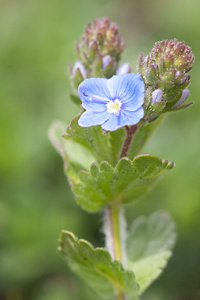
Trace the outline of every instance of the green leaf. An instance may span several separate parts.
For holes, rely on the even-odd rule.
[[[138,295],[139,289],[138,285],[135,280],[133,272],[124,269],[120,261],[116,260],[112,260],[111,256],[107,250],[103,248],[98,248],[94,249],[92,245],[85,240],[79,240],[70,232],[66,231],[62,231],[59,242],[59,251],[64,257],[68,264],[70,268],[90,286],[94,291],[97,294],[103,299],[108,300],[113,299],[113,296],[118,297],[117,299],[124,299],[123,295],[126,294],[128,300],[134,300],[138,299]]]
[[[168,213],[163,211],[159,211],[152,214],[147,218],[145,217],[141,217],[134,221],[132,225],[128,234],[127,241],[128,267],[135,273],[136,279],[140,286],[140,293],[144,292],[146,289],[161,273],[171,255],[171,250],[174,245],[176,236],[175,230],[175,226]]]
[[[143,147],[154,132],[161,122],[163,118],[163,116],[159,116],[159,118],[155,121],[146,125],[144,125],[138,128],[133,137],[128,153],[128,157],[131,159],[132,159],[138,154],[142,147]]]
[[[95,147],[92,140],[88,139],[84,139],[81,133],[84,128],[75,125],[76,129],[73,133],[74,135],[72,140],[62,138],[65,126],[63,123],[57,121],[52,124],[49,131],[49,138],[54,146],[63,158],[65,171],[67,175],[76,199],[77,203],[84,209],[91,212],[95,212],[103,209],[108,205],[121,204],[129,204],[139,199],[149,191],[156,180],[167,170],[173,168],[173,163],[161,159],[155,156],[149,155],[138,156],[132,161],[127,158],[122,158],[114,169],[108,162],[104,161],[99,165],[94,162],[96,159],[89,150],[90,143]],[[121,144],[126,131],[119,129],[115,134],[105,135],[100,136],[98,143],[106,136],[108,146],[112,155],[112,161],[116,160],[121,151]],[[103,155],[103,149],[106,144],[102,142],[101,151],[101,155]],[[99,126],[94,126],[93,130],[101,130]],[[114,148],[118,154],[114,157]],[[73,131],[73,126],[68,130]],[[90,171],[88,169],[91,164]],[[76,140],[80,141],[77,144]]]
[[[109,132],[110,140],[110,147],[111,155],[113,159],[114,163],[114,167],[118,161],[119,160],[122,149],[124,142],[126,134],[125,126],[117,130]]]
[[[69,139],[81,145],[91,151],[91,152],[95,157],[98,162],[104,161],[108,161],[111,165],[115,166],[117,161],[118,161],[125,134],[125,130],[126,129],[122,128],[114,132],[103,133],[102,129],[100,125],[88,127],[80,127],[78,124],[78,120],[81,115],[77,115],[72,121],[70,125],[67,129],[67,133],[64,137],[69,140]]]
[[[63,158],[64,162],[65,171],[69,177],[72,184],[73,183],[78,183],[79,181],[78,176],[78,172],[81,170],[89,170],[91,163],[95,161],[95,159],[89,151],[84,147],[70,140],[65,140],[62,136],[65,131],[66,127],[64,123],[59,121],[54,121],[50,127],[48,132],[48,136],[52,144],[61,156]]]
[[[72,186],[73,191],[76,197],[77,202],[86,210],[95,212],[104,209],[107,205],[124,204],[129,204],[139,199],[147,193],[152,187],[152,186],[163,173],[173,167],[173,162],[169,162],[166,160],[162,160],[158,157],[150,155],[142,155],[137,157],[132,161],[127,158],[122,158],[114,169],[108,162],[103,162],[99,165],[94,163],[91,166],[90,172],[81,171],[79,174],[79,183]]]
[[[98,162],[105,160],[110,161],[110,154],[109,150],[110,146],[109,137],[108,135],[103,133],[100,125],[98,126],[84,127],[80,127],[78,124],[78,120],[80,116],[81,115],[77,115],[72,121],[70,125],[67,129],[67,133],[64,137],[69,140],[69,139],[81,145],[91,151],[96,158]]]

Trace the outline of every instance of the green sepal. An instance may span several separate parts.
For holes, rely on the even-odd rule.
[[[157,70],[153,65],[149,65],[151,66],[146,70],[145,74],[144,78],[145,76],[145,81],[149,82],[148,83],[148,85],[153,86],[155,84],[156,84],[158,76],[157,75]]]
[[[171,250],[174,245],[176,237],[176,233],[175,226],[170,216],[167,212],[163,211],[159,211],[152,214],[148,217],[140,217],[134,221],[128,233],[127,240],[127,249],[128,261],[127,266],[135,273],[136,279],[140,286],[140,294],[143,293],[152,282],[159,277],[163,269],[166,265],[168,260],[172,254]]]
[[[112,260],[111,256],[107,250],[103,248],[98,248],[94,249],[92,245],[87,241],[83,239],[79,240],[75,237],[73,233],[66,231],[62,231],[60,237],[59,242],[59,246],[58,250],[67,262],[70,268],[92,288],[97,295],[102,299],[108,300],[113,299],[113,296],[118,297],[123,297],[124,294],[126,294],[127,300],[134,300],[138,299],[139,287],[135,280],[133,272],[124,269],[120,261],[116,260]]]
[[[146,87],[145,88],[145,94],[144,103],[143,107],[145,112],[145,117],[148,112],[148,109],[151,103],[152,99],[152,87],[148,86]]]
[[[108,205],[129,204],[139,199],[147,193],[151,189],[153,184],[157,181],[162,174],[173,167],[175,163],[162,160],[158,157],[151,155],[142,155],[137,157],[132,161],[127,158],[122,158],[114,169],[106,160],[99,165],[94,163],[91,166],[90,172],[83,171],[79,172],[79,183],[71,186],[77,202],[83,209],[92,212],[100,211]]]
[[[95,59],[96,56],[98,52],[98,42],[94,40],[95,41],[92,41],[89,47],[88,51],[88,55],[90,63],[92,64],[92,63]]]
[[[100,54],[96,59],[93,64],[93,70],[92,68],[93,75],[94,77],[99,78],[105,77],[102,71],[102,57]]]
[[[186,108],[194,104],[193,100],[192,102],[187,103],[183,105],[179,106],[175,108],[173,108],[170,110],[171,112],[176,111],[178,111]]]
[[[149,107],[148,112],[149,115],[154,115],[154,114],[158,115],[164,110],[166,103],[162,101],[154,103]]]

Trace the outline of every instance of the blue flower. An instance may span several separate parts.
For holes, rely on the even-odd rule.
[[[116,75],[109,79],[101,78],[90,78],[83,81],[79,87],[79,95],[82,102],[82,107],[87,110],[80,116],[79,125],[83,127],[87,127],[97,125],[101,125],[103,130],[108,131],[113,131],[126,125],[133,125],[138,123],[140,119],[144,116],[144,112],[142,106],[144,102],[144,84],[139,74],[128,73],[130,74]]]

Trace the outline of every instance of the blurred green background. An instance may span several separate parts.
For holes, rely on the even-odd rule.
[[[142,153],[151,153],[176,162],[176,168],[161,181],[147,198],[128,208],[126,213],[129,223],[140,214],[147,215],[155,210],[164,209],[170,212],[177,225],[178,238],[173,257],[164,273],[143,296],[141,300],[191,300],[200,299],[199,289],[200,261],[200,167],[199,151],[200,147],[200,108],[198,91],[200,90],[198,79],[200,67],[200,25],[199,21],[200,1],[196,0],[150,0],[132,0],[127,1],[117,0],[29,0],[0,0],[0,55],[1,59],[0,82],[0,96],[1,100],[0,115],[0,180],[1,189],[0,210],[0,300],[89,300],[98,298],[73,275],[57,252],[57,240],[61,229],[71,230],[79,237],[87,239],[97,246],[103,245],[103,236],[98,232],[101,225],[101,216],[84,213],[76,204],[63,173],[62,160],[52,147],[47,137],[48,126],[57,118],[68,124],[78,110],[69,100],[68,96],[70,89],[67,64],[75,61],[75,40],[79,39],[87,23],[98,17],[108,16],[119,25],[123,37],[127,45],[122,61],[129,61],[135,73],[139,52],[148,53],[157,40],[178,38],[191,46],[196,58],[193,69],[190,101],[195,101],[195,105],[181,112],[168,115]]]

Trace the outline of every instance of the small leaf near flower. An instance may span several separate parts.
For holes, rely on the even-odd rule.
[[[132,125],[137,124],[144,115],[143,107],[142,106],[144,102],[144,84],[139,74],[129,73],[131,74],[116,75],[109,79],[101,78],[90,78],[83,81],[79,87],[79,95],[82,102],[82,107],[87,110],[80,116],[79,125],[83,127],[88,127],[97,125],[101,125],[102,129],[106,131],[113,131],[126,125]]]

